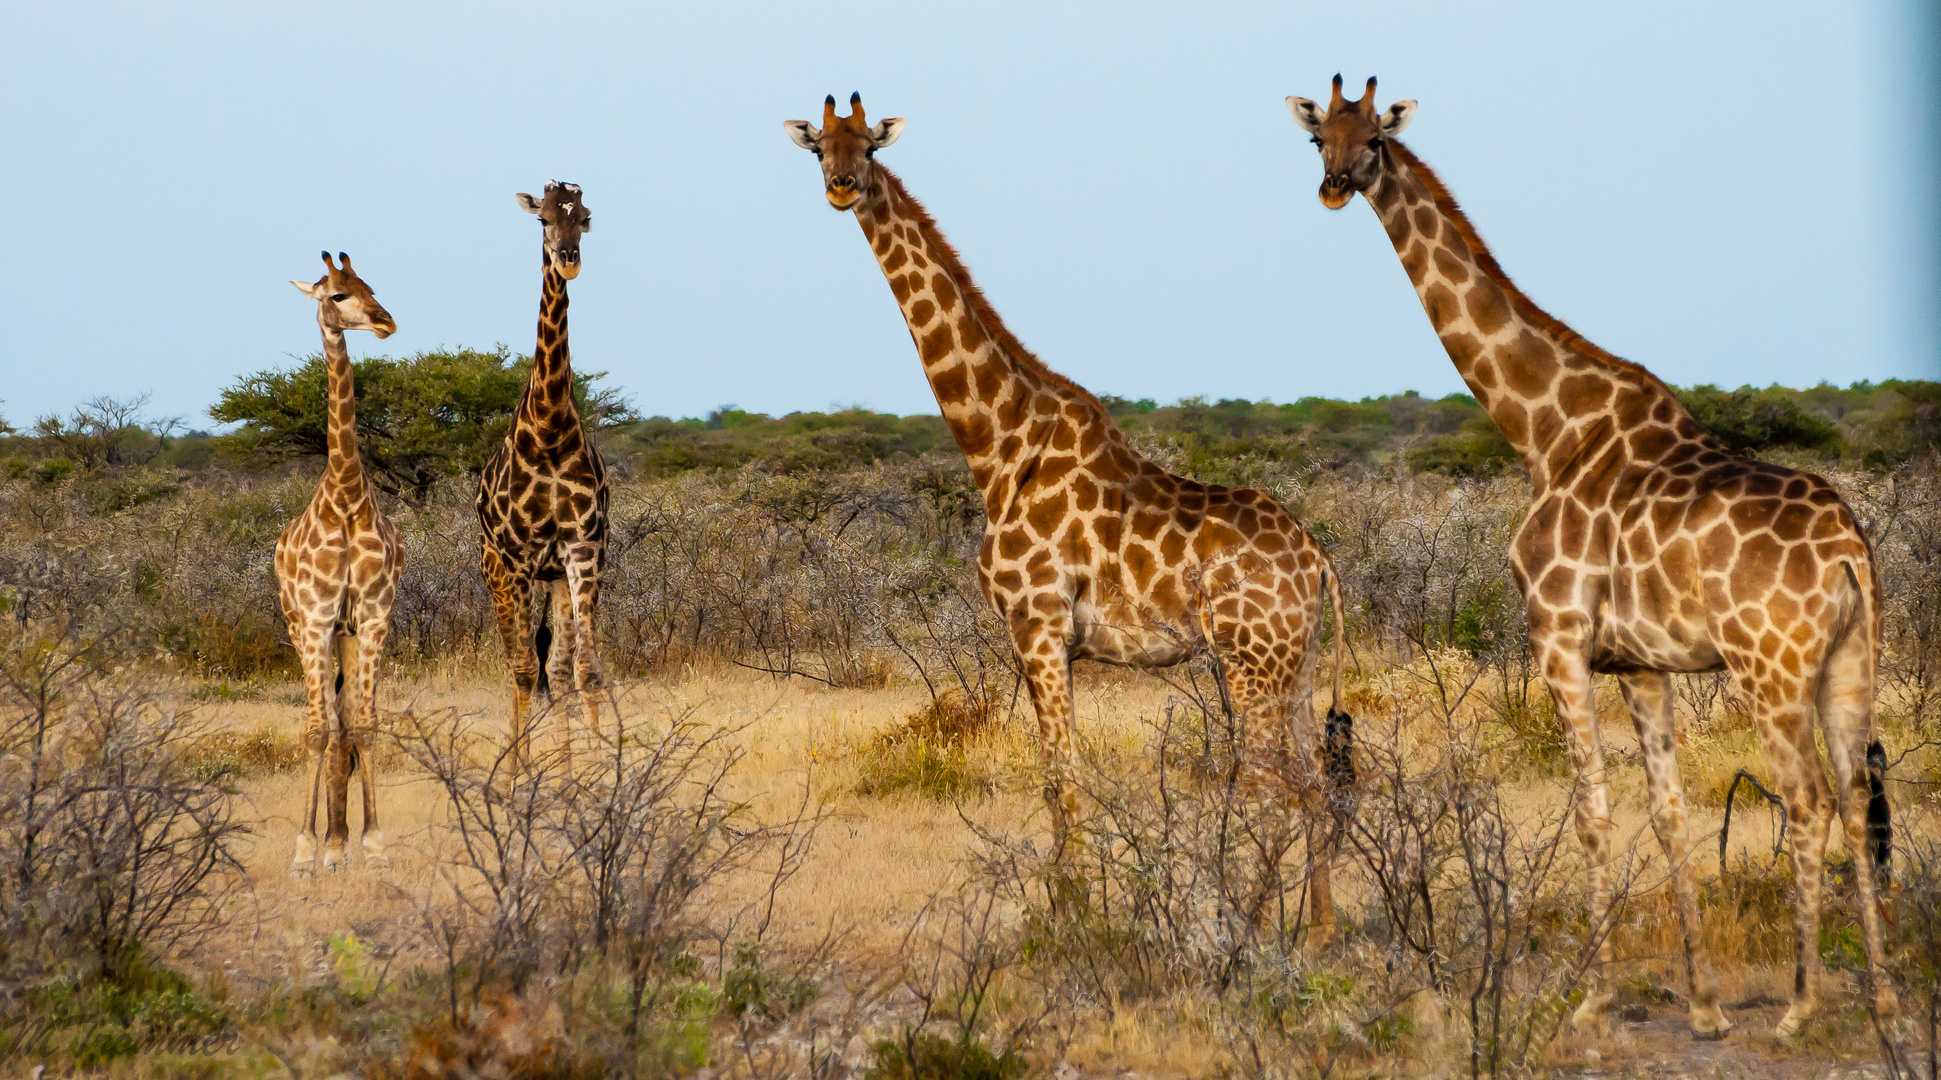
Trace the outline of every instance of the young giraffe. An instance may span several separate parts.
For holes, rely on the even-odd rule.
[[[1670,674],[1730,670],[1745,692],[1786,805],[1795,873],[1799,953],[1792,1005],[1777,1029],[1782,1039],[1796,1036],[1817,1005],[1822,861],[1830,823],[1828,786],[1816,751],[1813,719],[1817,713],[1835,774],[1837,803],[1854,859],[1875,1004],[1883,1018],[1895,1015],[1896,997],[1885,979],[1873,864],[1886,856],[1867,841],[1875,667],[1880,643],[1879,585],[1868,541],[1837,493],[1821,477],[1730,455],[1701,429],[1667,386],[1642,367],[1605,352],[1538,307],[1503,272],[1439,178],[1395,137],[1410,123],[1416,102],[1403,100],[1377,112],[1372,77],[1360,101],[1345,101],[1336,75],[1330,106],[1291,96],[1288,107],[1323,155],[1323,205],[1338,210],[1360,191],[1382,222],[1441,341],[1472,392],[1519,453],[1532,481],[1532,504],[1509,557],[1527,608],[1529,642],[1571,738],[1579,777],[1575,828],[1588,853],[1593,922],[1604,926],[1610,906],[1611,821],[1592,685],[1593,672],[1616,675],[1643,748],[1652,825],[1670,866],[1691,985],[1690,1024],[1700,1037],[1720,1037],[1731,1025],[1718,1006],[1718,981],[1701,945],[1699,912],[1687,861],[1685,815],[1677,765]],[[1597,1027],[1613,996],[1593,986],[1574,1019]],[[1612,959],[1607,935],[1597,960]]]
[[[523,767],[529,748],[528,716],[535,685],[550,698],[553,686],[572,686],[584,703],[591,730],[598,731],[599,715],[595,692],[602,683],[595,638],[595,610],[606,551],[609,490],[602,457],[587,437],[574,402],[568,339],[568,282],[579,275],[581,235],[590,230],[590,216],[577,185],[549,181],[540,200],[522,192],[515,196],[522,210],[538,216],[543,226],[543,281],[537,340],[531,371],[506,443],[483,469],[475,507],[482,527],[481,568],[493,598],[497,620],[515,684],[510,746],[515,766]],[[536,653],[531,618],[532,582],[548,582],[549,624],[541,626]],[[570,763],[572,738],[569,710],[558,715],[560,753]]]
[[[397,531],[377,507],[362,471],[356,442],[354,378],[345,341],[346,330],[369,330],[381,339],[395,332],[396,324],[341,252],[336,267],[324,251],[325,275],[316,282],[290,282],[317,303],[328,378],[327,467],[309,506],[282,531],[273,554],[280,604],[305,675],[307,704],[303,734],[310,765],[310,783],[294,860],[296,874],[308,873],[315,863],[315,826],[320,783],[326,790],[327,825],[322,869],[334,871],[344,859],[348,835],[348,780],[353,772],[361,774],[364,814],[362,841],[368,860],[386,862],[368,760],[368,739],[376,724],[375,679],[404,558]],[[338,663],[333,685],[332,654]]]
[[[1171,474],[1132,451],[1097,398],[1042,363],[1009,332],[928,213],[872,155],[895,141],[905,123],[900,117],[869,127],[857,94],[848,117],[838,118],[833,96],[826,99],[821,130],[802,120],[785,124],[792,140],[821,159],[827,201],[839,211],[852,209],[896,297],[944,416],[984,497],[987,524],[979,559],[979,579],[988,600],[1007,624],[1037,712],[1047,769],[1045,798],[1061,840],[1074,821],[1071,661],[1083,659],[1138,666],[1173,666],[1208,644],[1224,666],[1232,697],[1243,718],[1250,771],[1256,783],[1269,767],[1285,770],[1312,807],[1322,800],[1310,699],[1326,594],[1342,627],[1339,583],[1321,546],[1266,492],[1205,484]],[[1332,826],[1322,826],[1326,835],[1311,842],[1310,900],[1313,923],[1324,937],[1333,923],[1326,854],[1332,850]],[[1348,719],[1330,711],[1330,734],[1345,740]],[[1337,645],[1332,685],[1339,703],[1343,650]]]

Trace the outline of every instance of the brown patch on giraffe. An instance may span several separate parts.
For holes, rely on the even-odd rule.
[[[1453,290],[1439,282],[1429,286],[1422,294],[1423,302],[1433,327],[1439,330],[1461,317],[1461,309],[1460,302]]]
[[[1446,248],[1437,247],[1434,259],[1437,270],[1445,280],[1458,285],[1467,282],[1470,276],[1469,268]],[[1471,309],[1474,316],[1474,305],[1472,300]]]
[[[1400,256],[1402,265],[1413,284],[1420,288],[1426,275],[1428,263],[1428,248],[1419,242],[1413,244]]]
[[[1533,399],[1546,393],[1559,371],[1554,346],[1548,341],[1525,329],[1503,350],[1506,358],[1504,365],[1507,388],[1526,398]]]
[[[970,397],[966,365],[959,363],[931,374],[931,384],[940,404],[947,406],[961,403]],[[940,348],[932,348],[931,342],[940,336],[946,339],[950,336],[948,326],[940,328],[938,335],[926,338],[923,351],[927,355],[933,352],[940,358],[949,355],[949,344],[947,340]]]

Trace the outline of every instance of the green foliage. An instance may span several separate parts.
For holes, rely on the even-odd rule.
[[[639,464],[649,475],[665,475],[700,468],[736,468],[754,461],[779,472],[833,469],[917,457],[936,447],[955,445],[941,417],[934,415],[897,416],[855,408],[829,413],[793,413],[778,419],[724,405],[703,419],[672,420],[658,416],[627,426],[617,443],[624,450],[636,453]]]
[[[41,987],[27,994],[28,1023],[22,1026],[35,1034],[23,1043],[15,1031],[6,1031],[0,1055],[16,1052],[67,1062],[87,1070],[146,1051],[187,1051],[229,1031],[232,1016],[225,1005],[199,995],[180,975],[139,958],[124,966],[114,979],[69,979]]]
[[[872,1064],[865,1074],[868,1080],[1016,1080],[1027,1072],[1028,1065],[1021,1053],[1012,1048],[996,1055],[982,1040],[968,1034],[956,1039],[933,1032],[920,1032],[907,1040],[883,1039],[874,1044]]]
[[[1844,441],[1838,424],[1803,407],[1796,393],[1779,388],[1756,390],[1748,385],[1729,392],[1707,383],[1679,393],[1679,398],[1697,421],[1727,449],[1740,455],[1781,448],[1837,452]]]
[[[333,931],[329,936],[327,947],[331,964],[337,974],[339,988],[353,1005],[362,1005],[374,997],[383,980],[383,973],[373,959],[368,948],[349,931]]]
[[[1497,475],[1518,463],[1518,456],[1514,448],[1485,414],[1465,420],[1460,430],[1454,433],[1432,435],[1407,451],[1406,460],[1412,469],[1471,478],[1485,478]]]
[[[490,353],[467,349],[422,352],[408,358],[373,357],[353,362],[359,447],[372,481],[384,491],[422,497],[439,477],[477,472],[501,445],[521,397],[531,363],[502,346]],[[284,457],[321,455],[327,452],[328,375],[322,353],[306,357],[296,369],[260,372],[238,379],[208,412],[216,421],[244,425],[224,440],[234,454]],[[631,422],[636,418],[618,389],[593,387],[605,373],[574,372],[575,397],[583,422],[596,431]]]
[[[718,1001],[725,1013],[735,1017],[753,1017],[770,1021],[779,1021],[799,1013],[815,1000],[819,992],[816,981],[805,972],[780,970],[763,965],[759,943],[745,939],[735,946],[734,960],[722,977]]]

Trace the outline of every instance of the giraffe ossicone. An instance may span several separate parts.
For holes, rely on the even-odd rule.
[[[822,124],[786,121],[789,138],[819,158],[828,204],[855,216],[895,296],[942,412],[982,494],[987,521],[977,569],[984,596],[1007,627],[1030,689],[1046,765],[1046,801],[1060,842],[1078,825],[1071,664],[1080,658],[1141,667],[1173,666],[1207,649],[1219,660],[1246,732],[1243,748],[1253,780],[1289,784],[1312,810],[1310,905],[1320,936],[1332,925],[1328,864],[1337,833],[1326,777],[1340,777],[1348,726],[1337,722],[1325,767],[1311,702],[1325,610],[1331,601],[1340,628],[1340,587],[1324,550],[1297,520],[1264,491],[1200,483],[1168,472],[1131,449],[1098,399],[1044,364],[1008,331],[932,218],[874,155],[901,136],[901,117],[869,125],[857,94],[847,117],[838,117],[833,94],[825,99]],[[1344,649],[1338,635],[1333,669],[1334,705],[1338,706]]]
[[[1413,100],[1376,110],[1374,78],[1358,101],[1345,101],[1337,74],[1329,106],[1290,96],[1289,111],[1321,151],[1323,204],[1338,210],[1359,192],[1379,217],[1446,352],[1474,395],[1521,457],[1532,484],[1531,507],[1511,547],[1510,564],[1525,600],[1530,643],[1570,739],[1579,778],[1574,824],[1587,856],[1599,966],[1611,964],[1611,820],[1591,678],[1596,672],[1616,675],[1643,749],[1652,826],[1667,859],[1684,939],[1693,1033],[1716,1038],[1731,1026],[1719,1006],[1719,984],[1704,950],[1686,839],[1684,802],[1676,757],[1671,674],[1729,670],[1744,692],[1790,817],[1799,946],[1793,999],[1778,1034],[1794,1038],[1817,1007],[1822,862],[1835,802],[1854,859],[1874,1007],[1883,1019],[1897,1015],[1897,1001],[1886,976],[1873,863],[1889,825],[1867,758],[1873,741],[1875,674],[1881,639],[1881,588],[1867,539],[1836,491],[1818,476],[1729,454],[1702,429],[1666,385],[1641,366],[1597,347],[1531,301],[1503,271],[1439,177],[1396,138],[1416,112]],[[1575,1016],[1585,1026],[1601,1026],[1613,995],[1594,985]],[[1830,793],[1815,742],[1816,716],[1836,781]]]
[[[317,303],[328,387],[326,468],[311,502],[280,534],[273,557],[280,606],[304,673],[307,700],[302,736],[308,760],[306,802],[293,861],[295,874],[309,873],[317,862],[316,821],[321,789],[327,820],[321,862],[327,872],[343,864],[348,837],[348,793],[351,774],[362,776],[363,819],[362,844],[368,861],[386,862],[369,759],[369,739],[376,726],[376,676],[404,558],[398,533],[377,506],[363,473],[356,440],[356,400],[345,332],[364,329],[383,339],[395,331],[396,324],[340,251],[337,266],[324,251],[325,275],[315,282],[290,282]]]

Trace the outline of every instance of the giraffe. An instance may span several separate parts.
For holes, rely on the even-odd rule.
[[[1360,101],[1346,101],[1337,74],[1329,106],[1290,96],[1287,105],[1323,156],[1322,204],[1339,210],[1359,191],[1379,217],[1442,344],[1468,386],[1521,457],[1532,484],[1531,504],[1509,554],[1525,602],[1530,644],[1570,738],[1576,770],[1575,832],[1587,851],[1592,925],[1609,926],[1612,829],[1592,683],[1594,672],[1616,676],[1643,750],[1652,827],[1667,859],[1684,941],[1693,1033],[1719,1038],[1731,1025],[1719,1007],[1718,981],[1704,950],[1685,837],[1685,811],[1676,758],[1671,674],[1729,670],[1745,692],[1789,815],[1799,949],[1792,1001],[1777,1030],[1782,1039],[1796,1038],[1817,1007],[1822,863],[1831,821],[1828,786],[1814,740],[1817,715],[1834,773],[1834,798],[1856,866],[1871,986],[1879,1016],[1895,1016],[1897,1000],[1885,977],[1873,862],[1886,858],[1868,842],[1875,668],[1881,639],[1879,583],[1867,538],[1836,491],[1818,476],[1731,455],[1703,431],[1663,381],[1595,345],[1537,306],[1504,273],[1439,177],[1396,138],[1415,114],[1412,99],[1376,110],[1372,77]],[[1613,996],[1595,981],[1573,1020],[1600,1029]],[[1599,968],[1612,961],[1608,934],[1596,953]]]
[[[788,135],[820,160],[827,202],[838,211],[853,211],[901,309],[940,408],[983,496],[987,520],[978,563],[982,592],[1007,627],[1037,715],[1046,772],[1044,795],[1061,850],[1077,813],[1071,663],[1082,658],[1143,668],[1178,665],[1204,645],[1220,660],[1245,731],[1243,746],[1253,784],[1278,768],[1313,806],[1322,801],[1311,697],[1325,600],[1332,603],[1339,634],[1342,605],[1338,578],[1319,543],[1265,491],[1199,483],[1170,473],[1133,451],[1096,397],[1039,361],[1006,327],[929,214],[873,155],[895,141],[906,123],[899,117],[869,127],[858,95],[851,95],[851,115],[838,119],[833,95],[825,100],[822,127],[789,120]],[[1323,938],[1333,923],[1327,864],[1333,845],[1332,825],[1320,825],[1327,835],[1310,841],[1310,926]],[[1344,649],[1336,643],[1333,674],[1334,700],[1339,703]],[[1330,733],[1345,739],[1348,719],[1330,709]]]
[[[326,274],[316,282],[290,282],[317,303],[328,381],[327,466],[310,503],[281,533],[273,554],[281,606],[307,682],[304,742],[308,754],[310,782],[294,860],[295,874],[307,874],[315,866],[315,828],[320,784],[326,788],[327,827],[322,862],[324,871],[335,871],[345,859],[349,776],[361,774],[364,815],[362,842],[368,861],[387,862],[368,759],[368,739],[376,724],[375,688],[377,669],[402,568],[403,552],[397,531],[378,507],[363,474],[356,441],[356,399],[345,333],[354,329],[369,330],[381,339],[395,332],[396,324],[342,252],[335,266],[325,251]]]
[[[588,437],[574,403],[567,330],[568,282],[579,275],[581,236],[590,229],[590,216],[578,185],[548,181],[541,198],[517,193],[518,206],[539,218],[543,228],[543,274],[537,342],[530,374],[506,441],[482,471],[476,505],[482,531],[481,568],[493,598],[497,621],[514,682],[511,753],[515,768],[523,768],[529,749],[529,711],[535,686],[550,700],[553,686],[572,686],[585,706],[591,731],[599,731],[597,692],[602,682],[595,635],[595,611],[607,544],[609,491],[603,459]],[[548,608],[535,640],[531,611],[533,581],[546,582]],[[573,740],[569,711],[562,711],[557,719],[561,757],[570,764]]]

